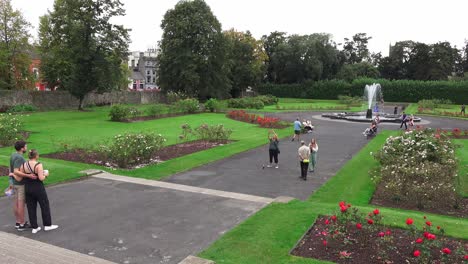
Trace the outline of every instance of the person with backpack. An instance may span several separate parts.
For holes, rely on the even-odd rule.
[[[41,209],[41,213],[45,232],[46,231],[50,231],[58,228],[58,225],[52,225],[50,207],[48,197],[43,182],[48,175],[48,171],[43,169],[43,165],[38,161],[39,155],[38,151],[34,149],[29,151],[29,161],[27,161],[22,165],[21,170],[25,173],[30,173],[36,175],[38,179],[26,179],[25,186],[26,202],[33,235],[41,230],[37,222],[37,204],[39,203]]]

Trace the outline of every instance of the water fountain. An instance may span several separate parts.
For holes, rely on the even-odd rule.
[[[383,104],[383,96],[382,89],[380,84],[375,84],[370,85],[366,85],[364,89],[364,98],[366,106],[366,112],[359,112],[325,113],[321,116],[333,119],[341,119],[358,122],[371,122],[373,118],[373,114],[379,115],[380,122],[401,122],[400,115],[388,113],[384,113]],[[414,117],[414,122],[420,122],[422,118]]]

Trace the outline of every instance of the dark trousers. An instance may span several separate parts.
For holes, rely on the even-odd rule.
[[[49,202],[47,194],[44,186],[42,182],[34,182],[32,183],[27,183],[25,186],[25,191],[26,201],[29,217],[30,223],[32,228],[38,228],[37,219],[37,204],[39,203],[41,209],[41,213],[44,226],[51,226],[51,216]]]
[[[269,160],[271,164],[273,161],[274,158],[274,161],[277,165],[278,161],[278,151],[276,150],[271,150],[270,148],[269,153]]]
[[[300,161],[301,173],[301,178],[306,179],[307,177],[307,171],[309,164],[310,163],[305,163],[302,161]]]
[[[407,129],[407,121],[402,121],[400,127],[401,129],[404,123],[405,129]]]

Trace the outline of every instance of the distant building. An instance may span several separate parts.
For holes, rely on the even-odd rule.
[[[40,56],[36,53],[34,52],[30,52],[31,63],[29,67],[29,70],[33,77],[34,89],[38,91],[51,91],[56,90],[56,86],[52,88],[48,87],[48,83],[42,79],[41,72],[40,73],[41,60]]]
[[[129,69],[131,70],[131,78],[128,89],[157,89],[156,80],[156,65],[157,53],[155,49],[149,49],[145,52],[132,52],[129,57],[128,62]]]

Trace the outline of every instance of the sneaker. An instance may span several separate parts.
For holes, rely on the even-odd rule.
[[[268,166],[267,164],[267,168],[271,168],[272,166],[270,163]]]
[[[19,224],[17,228],[15,228],[19,231],[23,231],[28,228],[32,228],[31,227],[28,223],[27,221],[23,224]]]
[[[15,223],[15,228],[18,229],[20,225],[20,223]]]
[[[38,228],[33,228],[32,231],[33,234],[35,234],[41,230],[41,227],[36,227]]]
[[[277,169],[280,167],[277,165],[274,167]]]
[[[44,230],[46,231],[50,231],[58,228],[60,226],[56,225],[53,225],[49,226],[44,226]]]

